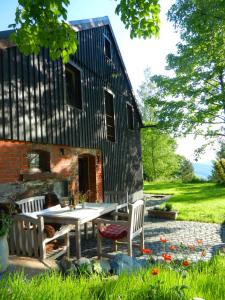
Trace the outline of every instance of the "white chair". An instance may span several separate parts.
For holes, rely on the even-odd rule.
[[[17,206],[21,209],[22,213],[14,215],[12,228],[11,228],[9,236],[9,246],[10,254],[34,257],[38,258],[41,260],[45,260],[47,257],[56,258],[65,253],[69,256],[69,233],[73,227],[70,225],[62,225],[59,230],[56,231],[52,237],[47,237],[44,233],[44,218],[41,216],[35,216],[35,213],[43,210],[45,202],[45,196],[36,196],[17,201]],[[46,254],[46,245],[60,237],[64,237],[65,245],[56,250],[53,249],[50,253]]]
[[[140,241],[139,245],[141,251],[144,247],[144,222],[145,200],[139,200],[134,203],[128,205],[129,212],[127,221],[121,220],[110,220],[99,218],[96,221],[98,226],[97,237],[97,249],[99,258],[102,256],[111,257],[111,255],[103,254],[102,249],[102,239],[111,239],[114,243],[114,251],[117,251],[117,245],[121,243],[127,244],[128,248],[128,255],[132,257],[132,245],[137,245],[132,243],[133,239],[140,234]],[[104,224],[104,226],[101,225]]]

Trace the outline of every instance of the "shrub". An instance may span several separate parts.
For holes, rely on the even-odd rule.
[[[170,203],[166,203],[165,206],[165,210],[167,211],[171,211],[172,209],[172,204]]]

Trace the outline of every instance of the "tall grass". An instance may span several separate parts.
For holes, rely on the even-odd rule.
[[[166,266],[157,266],[160,270],[159,275],[153,276],[151,273],[151,267],[133,275],[123,274],[119,277],[111,277],[105,278],[100,276],[94,275],[90,277],[85,277],[77,278],[73,276],[68,276],[64,278],[60,275],[56,273],[48,273],[41,276],[36,276],[31,279],[27,279],[23,274],[15,274],[10,277],[0,280],[0,300],[10,299],[21,300],[33,299],[38,300],[79,299],[90,300],[94,299],[107,300],[130,299],[128,300],[136,299],[145,300],[149,299],[160,300],[172,300],[181,299],[174,291],[173,287],[184,284],[188,286],[183,299],[191,299],[194,297],[199,297],[208,300],[224,300],[225,290],[225,260],[223,256],[218,256],[209,262],[202,262],[190,267],[186,278],[182,278],[180,273],[170,269]]]

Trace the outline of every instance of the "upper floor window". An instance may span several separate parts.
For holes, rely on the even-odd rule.
[[[105,103],[106,119],[107,135],[107,139],[113,142],[115,142],[115,125],[114,114],[113,99],[113,95],[107,91],[106,90],[104,91],[105,95]]]
[[[40,150],[36,150],[32,151],[27,154],[28,164],[28,168],[30,172],[50,172],[50,153],[46,151]]]
[[[128,128],[132,130],[134,129],[134,113],[132,105],[131,105],[127,103],[127,120]]]
[[[111,59],[112,58],[111,49],[111,43],[109,39],[105,36],[104,39],[104,52],[107,58]]]
[[[68,105],[74,106],[80,109],[82,109],[82,102],[81,83],[81,73],[78,69],[71,65],[67,64],[66,67],[65,73],[66,77],[66,100]]]

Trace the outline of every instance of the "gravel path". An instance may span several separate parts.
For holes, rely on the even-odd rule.
[[[145,248],[149,248],[153,250],[154,255],[161,257],[165,250],[160,240],[161,235],[169,241],[166,244],[166,252],[170,253],[178,258],[186,258],[190,260],[195,261],[199,259],[206,260],[210,259],[220,248],[225,248],[225,225],[206,223],[182,221],[173,221],[154,219],[150,218],[146,212],[145,221]],[[86,240],[82,236],[82,256],[92,257],[97,255],[96,244],[96,238],[91,237]],[[172,245],[179,246],[181,243],[185,245],[194,246],[196,251],[187,250],[189,251],[177,251],[175,256],[174,251],[170,251],[169,248]],[[163,200],[151,200],[146,202],[146,207],[148,208],[155,205],[161,204]],[[72,256],[75,255],[75,244],[73,240],[75,238],[72,233],[71,240],[71,252]],[[105,244],[105,252],[110,252],[111,247],[111,243],[107,241]],[[135,256],[140,256],[141,254],[137,248],[134,248],[134,252]],[[202,241],[203,245],[197,245],[197,239]],[[118,249],[126,250],[126,246]],[[201,252],[204,248],[205,252]]]

